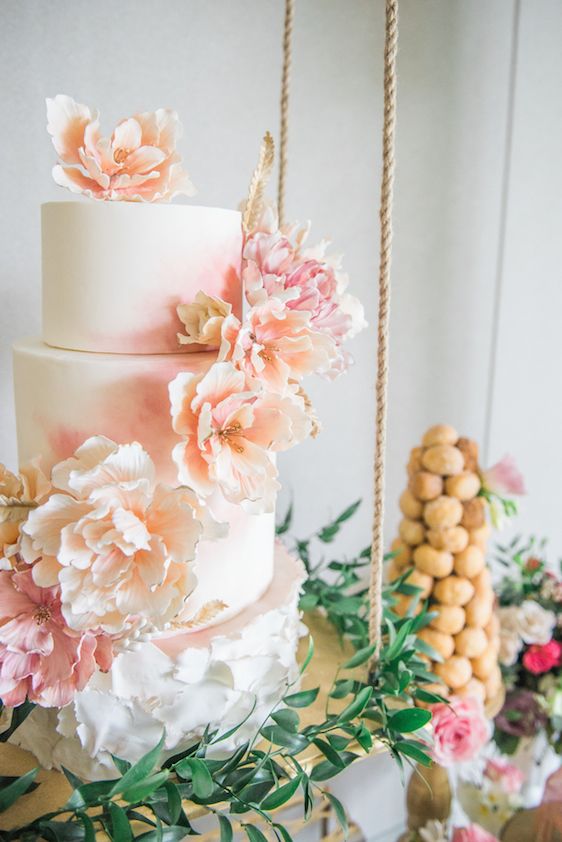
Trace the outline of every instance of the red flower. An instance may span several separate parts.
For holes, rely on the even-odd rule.
[[[545,673],[554,668],[562,665],[562,644],[552,638],[547,644],[541,645],[531,645],[524,654],[522,659],[523,665],[528,671],[536,675]]]

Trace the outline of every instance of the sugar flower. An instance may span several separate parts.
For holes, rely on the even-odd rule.
[[[277,473],[272,457],[273,452],[283,450],[304,439],[310,433],[310,422],[305,412],[303,399],[294,394],[282,396],[255,391],[249,388],[244,374],[230,362],[217,362],[204,376],[181,372],[169,386],[174,430],[184,439],[174,449],[173,456],[178,468],[179,480],[205,497],[218,488],[228,501],[242,504],[253,510],[272,510],[275,493],[279,486],[276,479]]]
[[[525,652],[522,659],[523,666],[527,670],[535,675],[540,675],[562,665],[562,644],[556,640],[552,639],[548,643],[540,645],[531,645]]]
[[[300,380],[306,375],[316,372],[321,373],[329,370],[336,351],[333,340],[326,334],[309,328],[307,313],[289,309],[280,299],[270,299],[262,304],[251,308],[242,324],[233,314],[223,322],[220,360],[230,360],[245,373],[250,382],[255,380],[276,393],[284,393],[290,380]]]
[[[22,552],[26,561],[33,563],[33,579],[41,587],[60,585],[63,616],[71,629],[82,630],[99,627],[110,634],[124,634],[131,627],[161,628],[177,615],[195,584],[190,564],[203,528],[185,491],[155,483],[153,462],[138,443],[120,445],[100,436],[88,439],[71,458],[54,467],[51,480],[57,492],[46,503],[32,511],[23,529]]]
[[[432,753],[434,760],[444,766],[465,762],[474,759],[489,739],[490,731],[481,701],[473,697],[460,698],[452,697],[450,704],[440,703],[432,706],[432,712],[433,742]]]
[[[40,467],[38,461],[34,460],[22,468],[19,477],[9,471],[5,466],[0,464],[0,554],[2,550],[7,554],[10,552],[9,547],[17,542],[20,532],[20,528],[27,518],[29,511],[45,500],[51,489],[50,484]]]
[[[62,614],[58,588],[40,588],[33,580],[32,569],[22,571],[0,571],[0,695],[5,705],[15,707],[27,699],[45,707],[62,707],[70,702],[75,692],[84,688],[97,666],[106,672],[109,668],[112,660],[111,640],[97,631],[79,632],[69,628]]]
[[[53,175],[56,183],[76,193],[81,193],[91,198],[103,200],[150,201],[167,201],[179,194],[193,195],[194,189],[176,150],[176,144],[182,132],[177,113],[169,109],[140,113],[119,122],[110,137],[100,135],[99,115],[65,95],[58,95],[53,99],[47,99],[47,128],[61,163],[54,166]]]
[[[509,455],[505,455],[500,461],[490,468],[482,473],[482,484],[488,490],[499,495],[523,495],[526,493],[524,479],[515,462],[514,458]]]
[[[303,249],[309,228],[297,226],[282,230],[278,230],[276,218],[270,212],[259,227],[246,238],[243,254],[243,279],[246,296],[251,305],[263,304],[269,299],[274,298],[284,301],[287,307],[307,314],[310,329],[322,332],[331,337],[339,350],[345,340],[350,338],[366,326],[361,304],[346,292],[348,277],[342,273],[338,261],[326,256],[327,243],[322,243],[314,249]],[[348,356],[342,352],[334,357],[330,371],[338,374],[348,363]]]
[[[211,296],[200,290],[192,303],[179,305],[177,309],[178,316],[185,326],[185,334],[178,334],[178,341],[182,344],[198,344],[219,347],[222,341],[222,328],[224,320],[230,315],[232,308],[230,304],[219,298]]]
[[[418,829],[418,834],[422,842],[448,842],[449,838],[445,825],[441,821],[430,819],[423,828]]]

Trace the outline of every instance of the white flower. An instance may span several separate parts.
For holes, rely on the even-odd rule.
[[[550,641],[556,624],[556,618],[553,612],[546,610],[537,602],[533,600],[525,600],[519,607],[517,617],[517,629],[524,643],[544,645]]]
[[[178,305],[177,310],[178,316],[185,326],[187,335],[177,334],[180,344],[195,344],[210,345],[218,347],[221,345],[221,332],[224,319],[231,314],[232,308],[230,304],[219,298],[210,296],[200,290],[196,295],[193,303]]]

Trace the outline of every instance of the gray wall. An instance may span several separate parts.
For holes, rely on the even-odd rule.
[[[562,138],[561,54],[562,5],[556,0],[439,0],[404,0],[401,4],[395,255],[393,281],[388,462],[388,533],[394,527],[407,454],[427,425],[443,419],[480,440],[492,462],[509,450],[517,456],[530,487],[519,529],[549,534],[560,549],[559,478],[562,461],[557,435],[562,425],[560,358],[562,175],[559,156]],[[181,147],[203,203],[234,207],[244,195],[264,129],[277,131],[282,0],[122,0],[118,4],[107,0],[1,0],[0,57],[3,120],[0,255],[0,459],[16,461],[9,345],[18,336],[38,332],[40,283],[39,203],[69,197],[50,180],[54,154],[45,129],[44,97],[64,92],[101,109],[107,127],[130,112],[170,105],[178,109],[186,131]],[[282,457],[284,492],[295,491],[298,530],[304,535],[360,495],[367,501],[342,544],[348,552],[368,542],[373,428],[374,331],[376,297],[383,21],[383,0],[298,0],[296,20],[288,184],[288,217],[312,219],[315,237],[330,236],[345,258],[355,291],[364,301],[372,327],[353,343],[356,364],[350,375],[332,384],[314,381],[309,387],[325,426],[322,436]]]

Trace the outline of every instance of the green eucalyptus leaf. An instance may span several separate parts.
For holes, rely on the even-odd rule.
[[[424,766],[429,767],[432,763],[432,759],[425,749],[427,748],[423,743],[406,740],[400,740],[395,743],[394,747],[396,751],[410,758]]]
[[[290,733],[297,733],[300,725],[300,720],[298,714],[294,711],[288,708],[284,708],[271,713],[271,719],[282,728]]]
[[[157,745],[126,771],[120,780],[116,781],[113,787],[109,792],[109,796],[112,797],[139,783],[152,773],[160,757],[164,741],[164,733]]]
[[[348,721],[357,717],[363,712],[369,703],[373,694],[373,687],[369,686],[361,689],[353,701],[348,705],[344,709],[339,715],[338,719],[341,721]]]
[[[274,832],[277,838],[281,842],[293,842],[293,839],[291,835],[284,825],[277,823],[273,823]]]
[[[337,819],[344,834],[344,838],[347,838],[349,830],[348,820],[345,809],[337,797],[328,792],[324,791],[323,795],[327,798],[333,809]]]
[[[341,757],[339,752],[328,742],[320,738],[315,738],[313,741],[314,744],[333,765],[341,769],[345,768],[345,764]]]
[[[109,814],[111,819],[111,839],[115,842],[130,842],[133,836],[129,820],[124,810],[117,804],[117,803],[113,802],[108,805]]]
[[[343,680],[338,680],[329,694],[330,698],[339,699],[343,698],[353,692],[355,685],[355,681],[351,679],[347,679]]]
[[[290,707],[301,708],[308,707],[316,701],[319,693],[319,688],[313,688],[315,689],[305,690],[291,694],[284,697],[283,702]]]
[[[40,820],[38,823],[38,828],[41,832],[41,836],[36,838],[44,838],[58,842],[84,842],[86,836],[86,832],[83,824],[75,822],[45,820],[45,821]]]
[[[212,777],[204,761],[198,758],[186,758],[175,766],[176,773],[182,777],[191,779],[193,786],[194,795],[199,799],[204,800],[211,796],[215,787]]]
[[[308,747],[309,741],[307,737],[301,734],[290,733],[277,725],[272,726],[268,725],[263,727],[260,731],[261,735],[272,744],[285,747],[291,749],[294,753],[299,753]]]
[[[0,790],[0,813],[5,811],[30,789],[39,771],[38,766],[19,777],[7,786]]]
[[[137,801],[144,801],[163,785],[168,778],[170,773],[168,770],[163,770],[150,775],[145,778],[130,786],[122,792],[122,798],[126,801],[130,803]]]
[[[267,838],[263,832],[255,825],[251,824],[245,824],[244,829],[247,835],[250,842],[268,842]]]
[[[111,755],[114,764],[117,769],[122,776],[130,769],[132,764],[125,760],[114,755]]]
[[[233,842],[233,837],[234,835],[232,825],[230,821],[226,815],[222,814],[218,814],[218,818],[220,833],[220,842]]]
[[[369,661],[372,657],[376,648],[374,644],[361,649],[355,653],[353,657],[343,664],[343,668],[350,669],[357,667]]]
[[[298,789],[302,779],[302,775],[297,775],[287,783],[279,787],[269,794],[260,804],[261,809],[268,811],[277,809],[288,802],[294,795]]]
[[[414,732],[425,726],[431,719],[431,712],[422,708],[418,708],[413,707],[399,710],[393,713],[389,719],[389,727],[393,730],[402,733]]]
[[[312,659],[314,654],[314,638],[310,634],[308,640],[308,645],[307,654],[304,661],[299,670],[299,674],[302,676],[306,670]]]
[[[81,809],[98,803],[103,798],[109,797],[116,781],[105,781],[101,780],[83,784],[74,791],[64,806],[70,810],[75,809]]]
[[[81,779],[68,769],[63,766],[61,766],[62,771],[65,776],[67,780],[74,789],[81,787],[85,783]]]
[[[95,830],[94,825],[91,819],[86,813],[81,812],[77,814],[83,826],[84,830],[84,842],[96,842],[96,834]],[[116,839],[116,836],[111,838]]]

